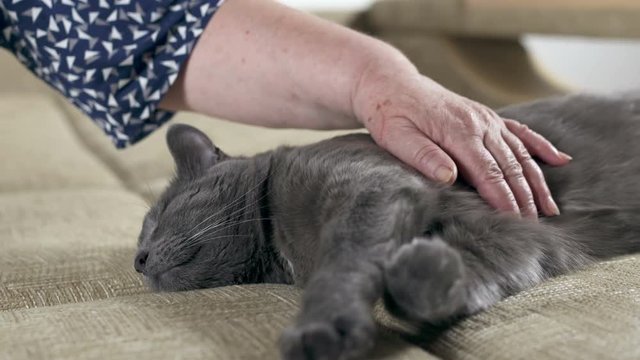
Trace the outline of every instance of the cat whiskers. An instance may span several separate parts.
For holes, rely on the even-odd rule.
[[[209,225],[197,233],[184,240],[187,242],[196,239],[203,234],[216,229],[234,220],[230,220],[220,223],[213,223]],[[256,202],[247,204],[240,208],[235,210],[227,215],[230,217],[240,214],[245,210],[250,207],[254,205],[262,199],[262,197],[258,199],[257,198]]]
[[[263,221],[264,220],[270,220],[270,217],[263,218],[256,218],[237,221],[221,223],[215,227],[204,233],[201,236],[184,241],[188,243],[186,243],[184,248],[190,248],[201,245],[203,242],[210,241],[217,239],[218,237],[211,238],[220,232],[244,223]],[[249,237],[252,235],[245,235],[237,234],[235,235],[226,235],[229,236],[244,236]],[[216,230],[211,233],[208,232],[212,230]]]
[[[257,204],[269,194],[265,193],[253,202],[245,204],[244,206],[231,212],[228,216],[232,217],[241,213],[248,208]],[[201,235],[206,232],[216,228],[223,225],[214,223],[209,225],[208,225],[203,229],[192,235],[184,241],[188,241]],[[239,198],[245,199],[244,198],[251,190],[249,191]],[[220,214],[221,211],[219,211],[215,214]],[[207,219],[211,218],[213,216],[209,216]],[[225,208],[229,208],[226,205]]]
[[[186,241],[196,237],[209,230],[209,229],[213,224],[209,225],[205,225],[204,229],[198,230],[198,227],[207,221],[216,216],[222,213],[232,207],[240,203],[249,193],[257,188],[262,185],[264,181],[269,177],[266,174],[263,178],[258,181],[256,185],[255,185],[249,189],[243,194],[239,196],[235,200],[228,204],[218,211],[210,215],[192,228],[194,229],[189,232],[192,233]],[[253,204],[247,204],[242,208],[234,211],[228,216],[232,216],[252,205]],[[260,198],[256,200],[256,203],[263,199],[267,194],[263,194]]]
[[[256,221],[270,220],[272,218],[268,217],[266,218],[262,218],[248,219],[240,221],[230,222],[221,223],[216,231],[202,235],[202,236],[191,240],[190,242],[185,244],[179,249],[183,252],[202,245],[204,242],[213,241],[224,238],[229,237],[252,237],[252,235],[237,234],[233,234],[218,236],[216,236],[219,232],[238,225],[249,222]],[[158,249],[158,253],[165,257],[171,252],[172,248],[167,245],[162,246]],[[225,226],[221,228],[221,226]]]
[[[188,255],[191,258],[195,257],[200,250],[201,249],[197,249],[194,253],[189,251],[195,247],[202,247],[197,245],[201,245],[205,241],[215,241],[220,239],[229,238],[247,238],[252,236],[250,235],[233,234],[231,235],[211,236],[201,239],[202,241],[198,243],[190,244],[180,249],[180,253],[176,254],[176,256]],[[189,260],[176,266],[179,266],[190,262]]]

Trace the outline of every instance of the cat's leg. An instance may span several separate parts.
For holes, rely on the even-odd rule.
[[[487,308],[505,297],[536,285],[545,279],[580,267],[590,262],[590,258],[583,253],[572,238],[558,229],[541,224],[498,216],[477,216],[470,217],[459,216],[444,222],[437,234],[430,238],[419,238],[402,246],[386,261],[384,275],[386,304],[390,311],[408,320],[421,322],[440,323],[464,315],[468,315]]]
[[[302,302],[302,308],[295,325],[285,330],[281,338],[280,344],[283,358],[287,360],[337,360],[357,358],[365,354],[374,344],[376,328],[372,314],[372,306],[382,293],[382,275],[381,264],[371,251],[357,250],[353,248],[339,247],[328,253],[320,269],[316,271],[306,284]]]

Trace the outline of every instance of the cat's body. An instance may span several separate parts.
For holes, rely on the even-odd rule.
[[[433,323],[476,312],[509,295],[535,285],[546,278],[584,266],[594,260],[640,251],[640,140],[640,95],[605,98],[582,96],[555,99],[504,109],[500,114],[524,122],[575,158],[569,165],[559,168],[541,167],[562,214],[538,223],[496,213],[471,189],[460,183],[449,189],[431,183],[375,145],[368,135],[360,134],[336,138],[303,147],[285,147],[250,158],[229,159],[195,129],[180,125],[171,129],[167,138],[178,168],[177,178],[150,212],[144,223],[136,265],[158,290],[179,290],[254,282],[292,282],[305,287],[303,306],[296,325],[284,333],[281,346],[286,359],[332,359],[358,357],[372,345],[375,329],[371,315],[372,304],[383,295],[389,310],[408,320]]]

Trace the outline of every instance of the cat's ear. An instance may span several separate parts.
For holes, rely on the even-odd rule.
[[[169,148],[176,165],[178,178],[193,178],[202,175],[206,170],[220,161],[228,157],[218,148],[211,141],[203,132],[191,126],[183,124],[175,124],[169,128],[166,139]]]

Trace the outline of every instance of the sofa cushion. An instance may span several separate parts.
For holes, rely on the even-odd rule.
[[[0,192],[31,190],[47,190],[67,188],[110,187],[120,187],[120,180],[88,150],[77,139],[67,121],[64,113],[57,102],[47,95],[17,95],[2,94],[0,101],[1,114],[0,119]]]
[[[142,198],[121,190],[62,190],[53,192],[23,192],[0,195],[0,287],[0,310],[39,307],[74,302],[80,302],[138,293],[147,291],[132,265],[136,246],[136,238],[146,206]]]
[[[40,80],[15,58],[12,53],[3,48],[0,48],[0,70],[1,74],[0,89],[0,96],[3,97],[8,94],[15,94],[19,93],[23,94],[44,93],[51,93],[51,87],[44,82]]]
[[[375,3],[367,14],[367,20],[372,27],[379,31],[423,31],[443,33],[449,33],[453,35],[517,37],[525,33],[558,34],[590,36],[623,37],[631,38],[640,36],[640,24],[637,20],[640,15],[640,3],[634,0],[618,0],[612,1],[590,0],[586,2],[579,0],[563,0],[559,1],[547,0],[520,0],[516,1],[498,0],[384,0]]]
[[[151,294],[115,298],[106,300],[0,313],[0,357],[10,359],[29,359],[36,358],[59,359],[182,359],[267,360],[279,358],[276,344],[279,334],[293,319],[298,307],[300,291],[288,286],[266,285],[236,286],[198,291],[175,293]],[[435,359],[425,352],[384,331],[381,340],[370,359],[426,360]]]

